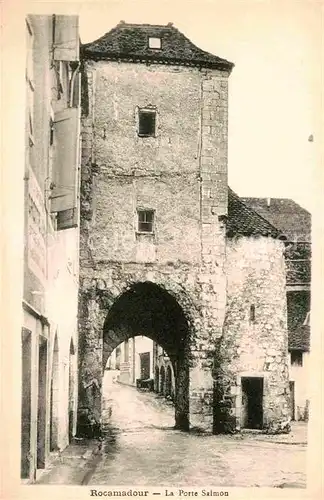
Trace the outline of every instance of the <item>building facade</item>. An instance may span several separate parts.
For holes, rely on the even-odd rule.
[[[137,336],[125,341],[114,350],[107,361],[106,370],[116,370],[120,372],[116,375],[115,381],[129,385],[146,388],[173,400],[175,396],[175,379],[173,365],[167,353],[164,349],[151,339],[143,336]]]
[[[271,198],[244,198],[243,201],[280,230],[287,238],[285,245],[286,279],[288,334],[288,345],[290,361],[289,366],[290,391],[291,399],[291,420],[308,420],[309,410],[310,330],[311,284],[311,214],[291,199]]]
[[[166,352],[174,369],[175,387],[175,426],[182,429],[197,427],[206,431],[231,432],[242,428],[279,429],[289,416],[288,341],[284,244],[277,229],[240,200],[227,185],[227,151],[228,81],[233,64],[198,48],[171,24],[164,26],[132,25],[122,22],[103,37],[81,47],[82,73],[82,149],[79,318],[79,418],[84,434],[92,421],[101,422],[101,391],[103,371],[109,357],[117,346],[140,333],[150,338]]]
[[[77,360],[78,340],[76,319],[78,294],[79,256],[79,179],[80,106],[79,48],[78,19],[73,16],[45,16],[29,15],[26,19],[26,101],[24,201],[25,215],[24,282],[22,302],[23,316],[21,345],[22,349],[21,438],[21,478],[27,482],[35,480],[38,471],[45,468],[51,451],[61,450],[65,448],[76,431],[77,387]]]
[[[154,360],[153,341],[147,337],[141,336],[136,336],[125,341],[113,351],[107,361],[106,370],[119,370],[116,380],[121,383],[136,386],[139,380],[146,380],[153,379],[154,373]]]

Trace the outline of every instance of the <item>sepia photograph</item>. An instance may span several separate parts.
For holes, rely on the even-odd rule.
[[[15,250],[21,255],[19,308],[16,321],[20,323],[19,357],[20,483],[24,487],[52,485],[86,486],[87,496],[185,497],[230,496],[231,488],[307,489],[308,436],[313,406],[311,374],[313,349],[312,222],[315,210],[317,125],[314,110],[319,69],[321,26],[314,1],[220,1],[210,2],[83,2],[64,13],[59,4],[47,2],[47,11],[30,8],[23,15],[24,69],[17,75],[24,89],[23,122],[16,127],[24,143],[22,164],[17,169],[22,223],[21,244]]]

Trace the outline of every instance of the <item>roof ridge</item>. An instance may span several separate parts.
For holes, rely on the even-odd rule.
[[[283,201],[290,202],[294,204],[299,208],[308,214],[311,215],[311,213],[298,202],[291,198],[285,197],[286,198],[278,197],[270,197],[272,196],[266,197],[252,197],[244,196],[240,199],[247,200],[252,200],[265,201],[270,198],[270,200],[277,201]]]
[[[174,23],[169,23],[165,25],[152,24],[130,23],[126,23],[125,21],[121,21],[118,23],[108,31],[106,32],[102,35],[94,40],[91,41],[81,45],[84,47],[88,45],[90,45],[104,38],[108,35],[116,31],[121,28],[126,27],[148,27],[165,28],[169,27],[180,32],[181,33],[173,24]]]
[[[272,200],[280,200],[291,201],[297,204],[298,206],[298,203],[294,200],[291,198],[284,197],[286,198],[279,197],[267,196],[269,197],[264,196],[260,197],[247,196],[243,196],[242,199],[249,199],[262,200],[266,200],[269,198]]]
[[[168,27],[175,28],[172,22],[168,22],[167,24],[160,24],[142,23],[129,23],[124,21],[120,21],[116,26],[124,27],[128,26],[145,27]]]

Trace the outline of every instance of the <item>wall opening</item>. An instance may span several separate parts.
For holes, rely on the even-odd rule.
[[[164,349],[151,339],[145,336],[138,335],[120,344],[120,349],[115,348],[107,361],[103,378],[102,389],[102,427],[105,432],[120,426],[146,425],[145,411],[137,410],[143,407],[143,403],[148,406],[148,413],[150,421],[150,426],[156,415],[156,424],[160,426],[161,420],[169,422],[166,427],[172,426],[172,417],[170,413],[170,406],[163,412],[163,405],[160,412],[155,412],[156,405],[155,394],[159,393],[158,383],[160,379],[159,371],[166,373],[172,370],[169,363],[167,371],[161,364],[165,362],[165,357],[170,362]],[[116,365],[117,352],[121,351],[119,369]],[[170,376],[170,395],[172,390],[171,385],[173,381]],[[166,385],[166,379],[164,375],[164,396]]]
[[[137,229],[139,233],[153,233],[154,231],[154,211],[152,210],[145,210],[139,209],[137,210],[138,218],[138,227]]]
[[[255,311],[255,306],[256,305],[252,304],[250,306],[250,315],[249,317],[250,323],[255,323],[256,317],[255,313],[256,309]]]
[[[242,399],[242,404],[241,427],[249,429],[262,429],[263,425],[263,378],[259,377],[242,377],[241,381]]]
[[[30,463],[31,441],[31,331],[23,327],[22,332],[22,385],[21,416],[21,478],[29,478],[30,474]]]
[[[156,110],[152,109],[140,109],[138,112],[139,125],[138,128],[138,135],[141,137],[154,137],[156,132]]]
[[[52,371],[51,383],[50,400],[50,451],[56,451],[58,448],[58,437],[59,415],[59,351],[57,335],[56,333],[55,337],[53,350]]]
[[[115,349],[115,367],[123,370],[124,366],[120,358],[120,349],[118,353],[116,348],[121,343],[138,336],[144,336],[156,343],[166,352],[173,366],[176,375],[175,386],[175,427],[184,430],[189,430],[189,347],[189,329],[187,320],[183,311],[176,299],[163,288],[151,282],[140,282],[133,285],[118,297],[108,312],[103,329],[103,364],[105,368],[108,359]],[[144,362],[145,355],[142,359],[142,368],[141,379],[146,378],[148,374],[154,388],[153,360]],[[163,393],[165,389],[165,369],[163,374],[155,375],[155,385],[158,377],[159,388],[163,387]],[[133,345],[129,342],[129,349]]]
[[[41,469],[45,468],[46,453],[45,449],[46,445],[46,409],[47,397],[46,393],[47,379],[47,339],[41,336],[39,337],[39,353],[38,376],[38,402],[37,425],[37,468]]]

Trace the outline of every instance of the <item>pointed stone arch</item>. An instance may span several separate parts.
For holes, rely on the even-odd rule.
[[[114,348],[127,339],[137,335],[145,335],[157,343],[165,350],[171,361],[174,373],[175,426],[187,431],[191,425],[211,429],[212,415],[211,397],[213,392],[213,383],[211,371],[214,345],[213,337],[219,332],[214,311],[213,319],[207,310],[202,311],[200,296],[201,291],[193,277],[171,266],[165,273],[148,265],[143,266],[127,263],[109,263],[106,271],[92,271],[94,276],[81,279],[79,299],[79,382],[78,435],[92,435],[92,429],[101,427],[102,382],[105,365]],[[166,335],[153,331],[149,331],[144,321],[144,332],[140,321],[134,324],[120,312],[130,308],[125,306],[135,290],[145,293],[144,287],[148,287],[160,297],[159,302],[169,307],[168,313],[163,315],[168,319],[164,328],[160,321],[161,331],[170,333]],[[184,335],[179,334],[178,324],[175,328],[169,321],[177,317],[181,319]],[[153,306],[152,311],[157,315],[157,308]],[[135,317],[139,311],[133,308]],[[190,424],[189,421],[189,398],[190,400]],[[120,321],[114,321],[117,316]]]
[[[189,345],[194,327],[194,318],[192,313],[195,309],[191,299],[180,285],[172,282],[170,278],[159,279],[163,284],[146,279],[158,277],[145,274],[144,280],[138,281],[133,277],[119,282],[115,279],[113,287],[108,290],[102,288],[102,282],[99,288],[94,288],[95,282],[91,281],[91,288],[83,296],[84,303],[80,306],[88,309],[87,335],[79,338],[80,369],[79,398],[80,402],[79,407],[82,412],[82,419],[86,420],[90,413],[90,419],[100,423],[101,415],[101,387],[103,374],[106,363],[113,350],[122,342],[129,338],[140,334],[149,337],[163,347],[174,364],[178,373],[177,382],[175,417],[176,428],[189,429],[188,415],[189,409],[189,362],[190,352]],[[98,348],[99,344],[102,348],[101,353]]]

